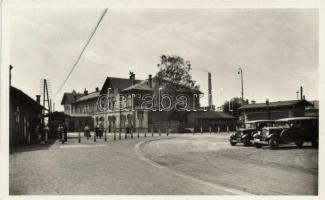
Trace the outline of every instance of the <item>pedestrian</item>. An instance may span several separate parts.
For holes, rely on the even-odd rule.
[[[65,123],[63,121],[63,129],[64,137],[64,141],[67,142],[67,127]]]
[[[95,129],[95,133],[94,137],[96,137],[96,139],[99,135],[98,131],[99,133],[99,126],[100,125],[96,124]]]
[[[102,123],[100,123],[99,126],[99,137],[102,138],[103,136],[103,135],[104,129],[103,131],[104,128]]]
[[[44,137],[46,143],[48,140],[49,129],[48,125],[45,125],[44,128]]]
[[[90,129],[88,125],[87,124],[84,128],[84,136],[87,137],[88,140],[90,136]]]
[[[57,130],[57,135],[59,139],[60,142],[62,142],[62,138],[63,128],[61,124],[59,124]]]
[[[37,137],[38,142],[42,141],[41,140],[41,134],[40,129],[40,125],[37,125],[35,129],[35,134]]]

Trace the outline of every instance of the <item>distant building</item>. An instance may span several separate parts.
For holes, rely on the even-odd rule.
[[[319,101],[317,100],[314,100],[310,101],[312,105],[313,106],[308,106],[306,107],[306,111],[305,115],[308,116],[319,116]]]
[[[237,121],[237,119],[231,115],[221,111],[205,111],[207,112],[203,112],[199,113],[198,118],[198,122],[201,128],[202,127],[203,127],[203,131],[207,132],[210,131],[210,127],[212,132],[223,131],[228,131],[226,130],[233,131],[236,129]]]
[[[64,107],[64,112],[69,115],[84,114],[93,117],[95,125],[102,124],[110,131],[122,129],[124,130],[129,127],[144,129],[148,128],[149,126],[159,122],[161,126],[170,126],[172,121],[177,121],[181,123],[185,121],[184,115],[180,116],[177,115],[174,108],[184,106],[176,101],[180,94],[187,97],[187,108],[192,109],[200,109],[199,94],[203,94],[198,90],[178,85],[178,91],[168,93],[171,98],[163,98],[165,86],[163,84],[158,87],[157,83],[153,81],[151,75],[145,80],[136,80],[134,74],[131,74],[129,79],[111,77],[107,77],[100,90],[98,87],[95,91],[90,93],[85,89],[84,93],[77,93],[74,91],[71,93],[64,93],[61,103]],[[170,106],[170,109],[161,109],[168,107]],[[73,126],[72,122],[67,126]],[[160,98],[161,102],[156,100]],[[185,113],[189,111],[182,111]]]
[[[300,100],[293,100],[285,101],[269,102],[268,100],[264,103],[257,103],[247,104],[238,108],[241,112],[241,118],[244,122],[245,121],[264,119],[272,119],[276,120],[277,119],[291,117],[297,117],[306,116],[306,108],[307,108],[314,105],[308,101],[304,99]]]
[[[36,101],[30,97],[22,91],[12,86],[10,88],[10,131],[9,129],[10,135],[10,147],[25,144],[35,143],[38,141],[36,127],[41,125],[42,110],[44,109],[40,104],[40,96],[37,96]]]

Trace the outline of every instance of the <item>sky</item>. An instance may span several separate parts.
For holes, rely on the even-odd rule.
[[[138,79],[146,79],[149,74],[155,74],[158,70],[159,57],[163,54],[180,56],[191,62],[193,68],[192,73],[193,79],[197,81],[201,91],[207,94],[207,73],[212,72],[213,103],[219,105],[230,98],[241,96],[241,88],[240,77],[237,72],[239,67],[243,68],[244,86],[244,98],[263,103],[267,98],[271,101],[290,100],[297,99],[296,91],[303,85],[307,101],[318,99],[318,92],[318,11],[314,9],[142,9],[109,9],[101,24],[77,66],[64,87],[53,100],[56,110],[62,110],[60,103],[64,92],[70,92],[74,89],[82,93],[85,88],[91,92],[97,87],[101,87],[107,76],[128,78],[129,71],[133,71]],[[101,14],[104,9],[34,9],[20,9],[10,14],[10,62],[14,67],[12,74],[12,84],[34,98],[36,94],[40,94],[40,79],[49,79],[52,99],[73,65],[94,28]],[[201,105],[207,105],[207,97],[202,97]]]

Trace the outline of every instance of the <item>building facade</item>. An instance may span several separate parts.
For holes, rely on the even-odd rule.
[[[127,127],[130,128],[145,130],[164,120],[169,127],[172,121],[177,121],[181,123],[187,122],[183,115],[178,117],[179,110],[186,108],[183,112],[191,113],[200,108],[199,95],[202,94],[199,90],[177,85],[177,91],[168,90],[168,93],[165,92],[166,88],[165,84],[159,84],[153,80],[150,74],[146,80],[136,80],[134,73],[127,79],[123,78],[107,77],[100,90],[98,87],[95,91],[90,93],[85,89],[84,93],[65,93],[60,104],[64,106],[64,112],[68,115],[85,114],[93,117],[94,125],[102,124],[109,132],[122,130],[125,131]]]
[[[9,140],[10,138],[10,147],[20,145],[35,143],[38,141],[38,137],[37,133],[36,128],[41,125],[42,113],[43,108],[40,104],[40,96],[37,97],[36,101],[30,97],[22,91],[16,88],[11,86],[10,89],[10,124],[9,129],[10,135]]]
[[[313,104],[303,99],[300,100],[295,100],[283,101],[271,102],[267,101],[264,103],[257,103],[247,104],[238,108],[241,112],[241,118],[244,122],[253,120],[270,119],[275,120],[283,118],[292,117],[299,117],[306,116],[306,109],[311,106]]]

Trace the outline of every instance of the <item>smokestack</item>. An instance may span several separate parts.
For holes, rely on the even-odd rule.
[[[301,85],[300,90],[300,100],[303,100],[303,87]]]
[[[40,100],[41,96],[40,95],[36,95],[36,100],[38,104],[40,104]]]
[[[152,76],[153,75],[149,74],[148,80],[149,84],[149,87],[152,88]]]
[[[86,88],[84,90],[84,95],[88,95],[88,92]]]
[[[269,99],[266,99],[266,105],[269,105]]]
[[[210,111],[212,108],[212,89],[211,78],[211,74],[209,71],[208,76],[208,95],[209,95],[208,100],[208,104]]]
[[[135,74],[133,72],[132,79],[132,85],[135,85]]]
[[[135,83],[135,74],[132,72],[130,72],[130,80],[132,85],[136,84]]]

